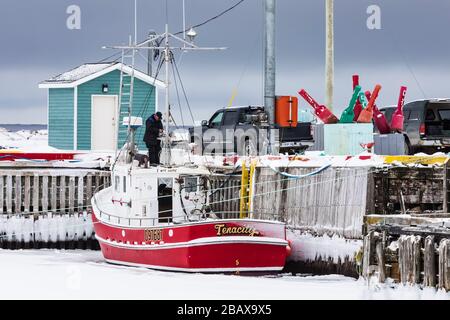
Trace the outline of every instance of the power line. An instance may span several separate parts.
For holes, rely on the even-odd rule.
[[[225,10],[213,17],[208,19],[205,21],[196,25],[192,26],[192,28],[197,28],[202,26],[222,16],[235,8],[244,2],[246,0],[241,0],[229,8]],[[185,29],[187,30],[178,31],[180,32],[175,33],[175,35],[181,34],[184,32],[189,31],[189,29]]]

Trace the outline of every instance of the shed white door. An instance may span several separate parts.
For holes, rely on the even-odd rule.
[[[115,131],[116,122],[117,96],[92,96],[91,139],[91,150],[114,150],[116,142]]]

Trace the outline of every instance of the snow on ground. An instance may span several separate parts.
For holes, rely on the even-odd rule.
[[[47,130],[21,130],[16,132],[12,132],[0,127],[0,149],[19,149],[20,151],[35,152],[48,152],[57,151],[57,149],[48,146],[48,137]]]
[[[27,250],[21,251],[12,251],[0,250],[0,263],[2,267],[0,275],[1,290],[0,299],[133,299],[182,300],[189,299],[200,300],[211,299],[215,300],[270,299],[278,300],[303,299],[432,299],[450,299],[450,294],[428,288],[423,290],[416,286],[407,286],[387,284],[381,285],[338,275],[318,276],[293,276],[289,274],[278,276],[259,276],[212,275],[163,272],[145,269],[111,265],[104,262],[100,251]]]

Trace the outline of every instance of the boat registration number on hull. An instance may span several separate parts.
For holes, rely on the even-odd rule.
[[[144,240],[147,241],[162,241],[163,239],[163,234],[161,229],[146,229],[144,232]]]

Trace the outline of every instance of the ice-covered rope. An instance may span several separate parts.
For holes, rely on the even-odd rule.
[[[262,161],[262,164],[267,166],[269,168],[276,173],[286,177],[290,179],[301,179],[319,174],[323,171],[327,169],[333,165],[331,163],[327,164],[312,172],[306,174],[300,175],[295,175],[280,171],[273,167],[269,164]]]

